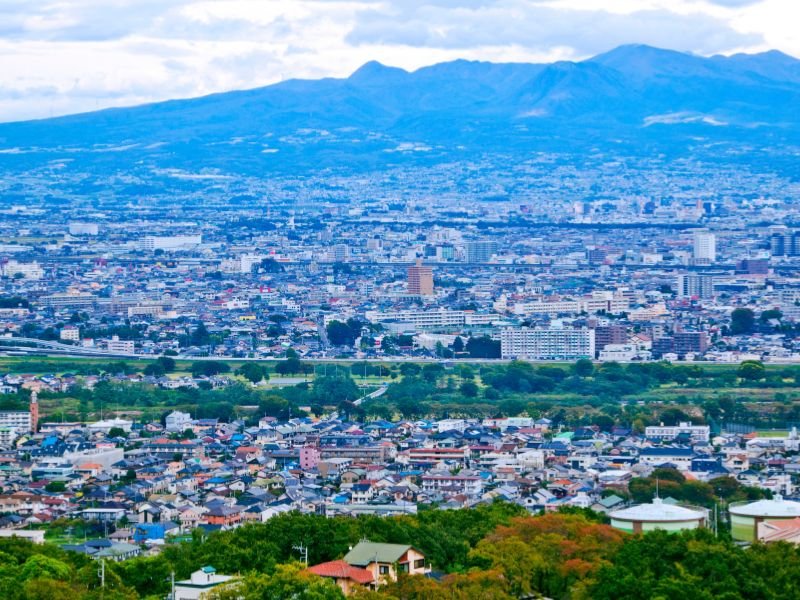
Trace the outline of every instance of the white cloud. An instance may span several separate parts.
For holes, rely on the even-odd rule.
[[[364,13],[347,40],[355,45],[369,43],[467,49],[477,46],[500,46],[516,44],[540,51],[556,46],[572,47],[576,56],[588,56],[625,43],[645,43],[657,46],[709,54],[748,44],[756,44],[761,41],[759,36],[734,31],[726,24],[710,16],[700,13],[681,15],[662,9],[639,10],[624,14],[593,10],[584,10],[532,4],[517,0],[501,0],[490,5],[466,9],[444,9],[438,6],[422,3],[415,8],[390,11],[377,9]]]
[[[581,58],[631,41],[709,54],[772,46],[790,53],[800,54],[793,20],[785,16],[797,12],[796,0],[527,0],[36,0],[1,0],[0,5],[0,120],[14,120],[264,85],[292,77],[345,76],[370,59],[411,69],[437,62],[459,58],[501,61],[544,61]]]

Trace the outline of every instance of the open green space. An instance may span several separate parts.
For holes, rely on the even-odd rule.
[[[252,424],[260,416],[290,417],[304,415],[303,406],[316,416],[333,410],[353,419],[418,419],[425,418],[518,416],[545,417],[567,426],[601,424],[606,427],[624,425],[640,429],[648,424],[686,419],[712,423],[743,423],[765,429],[785,429],[800,420],[800,367],[746,362],[741,365],[674,364],[663,363],[595,364],[591,362],[534,364],[520,361],[475,363],[390,361],[382,362],[344,361],[311,363],[291,354],[283,361],[176,360],[165,356],[154,360],[115,360],[44,357],[0,357],[0,373],[75,375],[77,384],[65,392],[40,393],[41,412],[45,420],[83,421],[116,414],[138,420],[157,420],[173,409],[187,410],[196,416],[225,419],[240,418]],[[176,378],[188,376],[199,378],[197,386],[169,389],[123,377],[119,374]],[[0,396],[0,409],[23,408],[29,399],[25,392]],[[386,385],[386,392],[374,399],[365,398],[366,394]],[[214,376],[229,378],[234,384],[218,387]]]

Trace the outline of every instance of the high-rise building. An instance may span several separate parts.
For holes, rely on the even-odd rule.
[[[349,261],[350,255],[350,247],[346,244],[336,244],[330,248],[329,253],[330,260],[333,262],[341,263]]]
[[[492,256],[496,254],[498,250],[498,245],[497,241],[491,240],[479,240],[466,243],[466,262],[471,263],[487,263],[491,261]]]
[[[716,238],[715,234],[708,231],[696,231],[693,237],[693,255],[696,263],[701,264],[706,264],[716,262]]]
[[[800,256],[800,232],[790,230],[785,226],[781,225],[770,227],[769,232],[770,254],[773,256]]]
[[[676,281],[677,287],[677,296],[681,298],[690,298],[694,297],[701,298],[712,298],[714,295],[714,276],[710,274],[700,273],[686,273],[677,275]]]
[[[415,264],[409,267],[407,273],[407,290],[409,294],[427,296],[433,295],[434,289],[433,275],[431,266],[424,266],[421,259],[418,259]]]

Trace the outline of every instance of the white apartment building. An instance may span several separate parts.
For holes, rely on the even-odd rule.
[[[716,238],[715,234],[708,231],[696,231],[693,236],[693,256],[696,261],[702,263],[712,263],[716,261]]]
[[[552,328],[540,329],[518,328],[507,328],[502,330],[500,335],[501,345],[501,356],[505,359],[558,360],[575,360],[581,358],[594,358],[595,352],[595,331],[591,329]]]
[[[30,411],[0,411],[0,428],[9,428],[15,430],[15,432],[28,432],[32,430],[32,420]]]
[[[172,250],[187,249],[195,247],[202,243],[202,235],[182,235],[180,236],[145,236],[142,242],[143,249],[148,251],[161,250]]]
[[[591,297],[585,298],[570,299],[546,301],[542,300],[531,302],[520,303],[514,305],[514,313],[521,315],[544,314],[578,314],[584,312],[591,314],[603,313],[616,314],[628,311],[630,307],[630,299],[618,294],[610,292],[594,292]]]
[[[10,427],[0,427],[0,448],[6,449],[11,448],[16,440],[20,436],[17,432],[16,428]]]
[[[24,263],[14,260],[10,260],[4,263],[0,263],[0,274],[5,277],[13,278],[16,276],[21,276],[25,279],[32,280],[41,280],[44,276],[44,269],[35,261],[28,263]]]
[[[367,311],[365,316],[371,322],[375,323],[396,322],[409,324],[416,329],[489,325],[500,319],[499,315],[487,313],[476,313],[472,311],[462,311],[441,308],[430,310],[403,310],[382,312],[374,311]]]
[[[662,424],[655,426],[648,426],[645,430],[645,436],[663,441],[671,441],[680,434],[684,433],[689,434],[693,442],[708,442],[710,438],[710,427],[707,425],[695,425],[683,422],[675,426],[666,426]]]
[[[636,360],[649,360],[652,355],[650,351],[641,349],[635,344],[608,344],[599,352],[599,360],[605,362],[613,361],[622,362],[626,362]]]
[[[60,330],[59,334],[59,338],[63,341],[80,341],[80,331],[78,327],[72,326],[65,326]]]
[[[146,303],[128,307],[127,310],[128,317],[142,316],[159,317],[164,314],[164,305],[159,303]]]
[[[134,354],[135,348],[134,340],[120,340],[118,336],[114,335],[107,343],[107,350],[112,353],[127,354]]]
[[[179,411],[172,411],[165,419],[165,429],[169,432],[182,432],[191,427],[192,425],[192,419],[191,414]]]
[[[425,493],[429,493],[440,492],[458,494],[462,493],[471,496],[476,496],[481,494],[483,490],[483,481],[481,476],[461,474],[456,475],[434,474],[427,474],[422,476],[422,488]]]

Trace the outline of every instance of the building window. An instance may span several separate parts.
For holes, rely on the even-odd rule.
[[[420,569],[424,568],[425,563],[424,559],[418,559],[414,561],[414,568],[416,569]]]
[[[380,565],[379,568],[379,572],[381,575],[385,575],[389,573],[389,566],[387,565]]]

